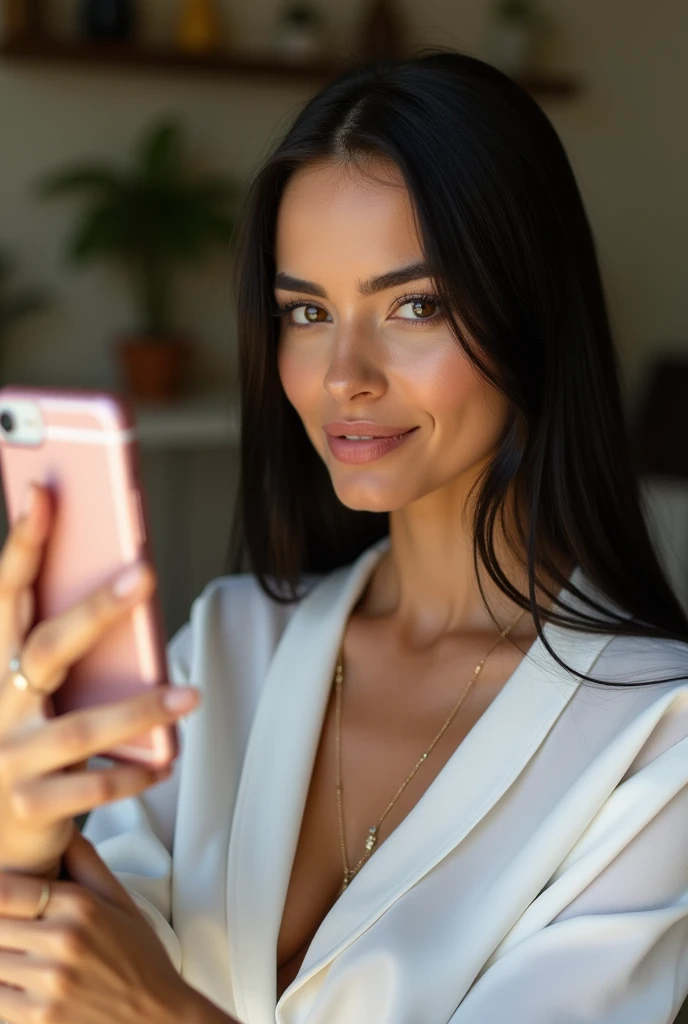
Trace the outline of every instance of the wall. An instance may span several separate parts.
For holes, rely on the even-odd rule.
[[[282,82],[104,71],[92,72],[0,63],[0,243],[16,250],[26,274],[57,289],[59,307],[18,329],[1,354],[3,380],[107,387],[115,380],[112,340],[133,325],[127,289],[113,271],[99,266],[76,272],[62,262],[60,252],[75,209],[66,201],[38,204],[30,194],[30,184],[48,168],[84,156],[123,160],[136,134],[156,114],[171,110],[184,116],[193,149],[205,163],[229,170],[244,181],[273,140],[281,133],[310,92],[309,86]],[[684,254],[688,240],[688,205],[684,196],[688,170],[688,136],[682,128],[688,69],[681,47],[688,35],[688,6],[681,0],[659,0],[650,7],[618,0],[542,0],[558,28],[541,52],[542,67],[571,70],[583,80],[585,92],[573,101],[541,100],[568,150],[595,233],[623,368],[627,401],[632,405],[644,363],[656,346],[688,347],[688,291],[685,287]],[[180,282],[177,315],[179,326],[195,337],[199,354],[195,386],[229,388],[233,371],[233,335],[227,259],[218,257]],[[487,0],[397,0],[420,45],[453,46],[486,56]],[[217,506],[214,533],[195,526],[207,516],[207,503],[198,484],[196,505],[188,521],[197,543],[194,578],[176,599],[185,608],[191,587],[216,573],[229,509]],[[275,3],[264,0],[242,3],[225,3],[226,18],[237,46],[259,48],[268,39]],[[320,2],[340,52],[350,51],[363,3]],[[157,42],[168,32],[180,5],[169,0],[142,0],[144,37]],[[217,473],[231,477],[230,454],[205,454],[209,496]],[[57,30],[66,30],[74,3],[55,0],[51,16]]]
[[[5,376],[108,383],[112,372],[109,349],[113,336],[131,326],[131,309],[121,281],[102,267],[75,273],[60,261],[60,248],[72,219],[72,207],[64,201],[38,205],[29,192],[29,184],[47,168],[86,155],[122,160],[138,130],[160,111],[178,111],[187,121],[191,144],[204,159],[245,178],[309,93],[309,86],[232,79],[55,70],[0,62],[0,244],[11,244],[33,276],[60,289],[60,309],[22,328],[3,354]],[[559,28],[540,55],[543,66],[570,68],[585,81],[585,94],[572,101],[541,101],[567,147],[597,238],[611,309],[630,391],[653,344],[688,345],[688,311],[683,258],[688,237],[688,206],[684,195],[688,172],[688,135],[682,128],[688,71],[681,47],[688,33],[688,7],[680,0],[660,0],[651,7],[614,0],[550,0],[545,6]],[[210,270],[188,276],[180,291],[179,324],[196,334],[203,356],[199,382],[231,374],[226,265],[217,259]],[[488,3],[484,0],[423,0],[398,0],[420,45],[452,45],[485,56]],[[242,4],[226,2],[226,20],[238,45],[257,47],[269,34],[275,3],[260,0]],[[363,2],[342,5],[320,2],[342,51],[350,47]],[[154,40],[163,38],[179,5],[168,0],[142,0],[144,37]],[[56,0],[53,19],[63,30],[74,5],[70,0]]]

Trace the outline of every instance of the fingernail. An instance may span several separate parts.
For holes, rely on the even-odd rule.
[[[134,591],[143,578],[144,573],[142,563],[137,563],[126,568],[116,579],[112,587],[113,594],[118,597],[123,597]]]
[[[30,482],[23,496],[21,514],[27,517],[31,515],[35,504],[35,487]]]
[[[188,689],[184,690],[175,688],[170,688],[163,696],[163,703],[168,710],[177,711],[189,710],[197,704],[198,700],[198,692],[194,689]]]

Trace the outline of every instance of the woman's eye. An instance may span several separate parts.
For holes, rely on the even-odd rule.
[[[273,315],[282,321],[284,327],[306,329],[311,326],[326,322],[328,317],[326,310],[315,304],[296,300],[292,300],[283,304],[276,304],[273,309]]]
[[[401,316],[398,318],[418,322],[434,320],[439,314],[438,310],[440,306],[439,300],[429,296],[420,296],[404,302],[397,307],[397,315],[400,311],[408,308],[410,311],[410,316]]]
[[[318,324],[328,315],[326,311],[319,306],[306,305],[300,306],[292,306],[292,312],[295,318],[294,321],[295,324]],[[303,314],[303,319],[299,319],[298,314]]]

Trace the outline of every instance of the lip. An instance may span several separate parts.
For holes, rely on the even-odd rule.
[[[379,435],[368,441],[353,441],[327,432],[326,436],[329,448],[335,458],[340,462],[352,464],[364,463],[378,459],[391,452],[407,442],[410,437],[417,431],[419,427],[413,427],[396,436],[384,435]],[[352,433],[356,433],[351,424],[348,429]],[[361,426],[357,429],[363,432]]]
[[[371,421],[357,420],[350,421],[333,421],[325,426],[325,430],[328,435],[335,437],[340,437],[347,434],[352,435],[372,436],[378,438],[395,437],[415,429],[414,427],[396,426],[386,426]]]

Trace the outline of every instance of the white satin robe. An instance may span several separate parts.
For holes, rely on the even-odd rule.
[[[555,650],[577,670],[630,684],[620,689],[582,683],[555,662],[538,640],[405,820],[384,840],[322,921],[297,976],[276,1003],[276,944],[289,877],[340,637],[352,609],[388,539],[370,547],[351,565],[319,578],[313,591],[294,606],[269,601],[249,574],[216,578],[196,598],[188,621],[168,643],[171,679],[203,688],[204,702],[182,725],[182,752],[172,777],[141,795],[93,811],[83,831],[147,914],[183,978],[243,1024],[634,1024],[668,1024],[688,992],[688,644],[582,633],[547,625],[544,632]],[[682,675],[679,682],[637,687],[632,680]],[[571,581],[593,589],[578,566]]]

